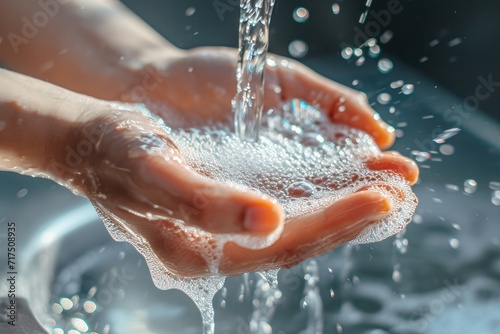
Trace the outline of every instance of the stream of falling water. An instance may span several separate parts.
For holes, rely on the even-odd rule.
[[[232,102],[232,107],[234,114],[234,121],[235,131],[241,140],[256,142],[258,138],[264,103],[264,73],[269,42],[269,27],[271,15],[275,0],[241,0],[241,8],[239,32],[239,51],[236,77],[237,75],[237,92]]]

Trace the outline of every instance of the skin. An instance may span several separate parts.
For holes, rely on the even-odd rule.
[[[324,253],[357,236],[363,228],[387,215],[391,208],[391,202],[377,191],[363,190],[342,199],[322,210],[284,222],[283,213],[276,201],[256,192],[216,182],[193,171],[183,161],[182,154],[160,126],[136,110],[138,105],[118,105],[105,100],[142,103],[174,127],[177,119],[188,125],[199,126],[230,117],[230,102],[235,92],[236,50],[222,48],[202,48],[185,51],[175,48],[120,4],[114,1],[78,0],[59,6],[59,12],[30,42],[19,45],[18,52],[7,42],[0,44],[0,61],[13,70],[38,78],[42,81],[0,69],[0,121],[5,127],[0,133],[0,169],[48,177],[88,197],[93,204],[121,225],[143,237],[168,269],[182,276],[200,276],[209,273],[206,262],[173,223],[173,219],[183,219],[185,223],[215,234],[238,233],[262,236],[283,228],[280,238],[271,247],[252,251],[232,243],[226,244],[219,271],[227,275],[276,267],[290,267],[310,257]],[[325,112],[333,122],[349,125],[369,133],[383,150],[394,142],[394,133],[368,106],[365,95],[322,77],[295,61],[271,54],[266,69],[265,108],[277,107],[291,98],[301,98]],[[418,177],[418,169],[413,161],[390,151],[365,162],[370,169],[395,171],[414,185]],[[0,6],[2,13],[9,12],[0,22],[0,32],[20,31],[20,17],[41,10],[35,1],[5,0]],[[208,205],[199,204],[202,197],[208,198]],[[140,149],[147,141],[148,151]],[[45,65],[52,60],[50,69]]]

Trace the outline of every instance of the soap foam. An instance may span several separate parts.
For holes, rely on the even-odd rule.
[[[409,223],[418,202],[407,181],[397,174],[387,171],[375,171],[367,169],[364,160],[382,154],[372,138],[361,131],[344,126],[331,124],[320,111],[300,100],[292,100],[279,109],[268,111],[264,116],[258,143],[241,141],[233,131],[230,118],[225,123],[193,128],[191,122],[183,127],[182,120],[175,119],[176,128],[163,124],[165,129],[180,151],[184,162],[196,171],[215,180],[258,191],[277,200],[283,209],[286,220],[322,209],[341,199],[362,189],[376,189],[391,199],[393,207],[391,212],[382,220],[366,227],[350,244],[377,242],[397,233]],[[147,262],[155,285],[161,289],[178,289],[190,296],[201,310],[205,333],[213,332],[213,313],[212,298],[223,285],[226,278],[218,274],[218,266],[222,256],[224,244],[231,241],[248,248],[257,249],[269,246],[279,238],[280,230],[266,237],[259,237],[237,234],[227,234],[215,235],[173,219],[174,228],[165,228],[164,233],[180,233],[179,240],[184,240],[206,260],[212,275],[198,278],[181,278],[176,276],[164,265],[153,251],[147,240],[128,229],[127,224],[101,207],[97,207],[98,212],[114,240],[130,242],[143,255]],[[276,272],[270,271],[267,276],[275,276]],[[174,119],[164,114],[164,119]],[[156,118],[159,123],[164,122]]]

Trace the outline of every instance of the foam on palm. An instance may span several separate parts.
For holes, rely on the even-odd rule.
[[[377,242],[399,232],[411,220],[417,201],[408,183],[400,176],[388,171],[373,171],[367,168],[364,162],[367,158],[379,155],[380,151],[371,137],[363,132],[344,126],[331,124],[319,111],[302,101],[292,100],[279,110],[271,110],[264,117],[258,143],[241,141],[233,131],[230,121],[205,127],[189,128],[178,121],[175,128],[165,125],[166,130],[182,154],[185,163],[195,170],[215,180],[258,191],[276,199],[282,207],[287,219],[325,208],[337,200],[362,189],[376,189],[392,199],[393,209],[386,218],[365,228],[350,244]],[[128,230],[126,223],[99,208],[99,212],[112,236],[117,240],[131,242],[146,259],[156,286],[162,289],[176,288],[182,290],[194,300],[202,312],[206,332],[213,330],[212,296],[223,286],[224,278],[217,273],[225,242],[233,241],[247,248],[264,248],[276,241],[281,231],[266,237],[253,237],[235,234],[213,235],[176,219],[176,229],[167,229],[164,233],[179,233],[179,240],[183,240],[205,258],[213,275],[201,278],[179,278],[172,274],[157,257],[145,239]]]
[[[377,242],[399,232],[410,220],[416,205],[416,198],[407,182],[400,176],[390,172],[369,170],[364,162],[367,158],[379,155],[381,152],[371,137],[361,131],[344,126],[335,125],[328,121],[321,112],[302,101],[293,100],[280,110],[272,110],[266,114],[258,144],[239,140],[230,128],[225,124],[201,129],[170,129],[171,136],[182,153],[186,163],[197,171],[218,181],[234,183],[253,189],[277,199],[284,210],[287,219],[325,208],[337,200],[362,189],[377,189],[391,198],[393,205],[393,209],[388,217],[376,224],[369,225],[351,244]],[[255,244],[255,240],[234,237],[236,242],[250,248],[261,248],[269,245],[275,238]]]

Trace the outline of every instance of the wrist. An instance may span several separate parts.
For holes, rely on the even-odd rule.
[[[64,174],[53,167],[65,162],[67,147],[73,147],[73,134],[90,116],[86,110],[94,110],[93,105],[101,102],[100,101],[77,94],[53,85],[5,70],[0,70],[0,122],[2,129],[0,133],[0,170],[12,171],[33,176],[49,177],[62,184],[80,173],[80,168],[66,168]]]
[[[0,48],[0,61],[13,70],[44,80],[77,92],[108,100],[115,98],[130,87],[137,84],[137,75],[141,74],[140,69],[158,54],[174,54],[181,51],[172,45],[122,4],[115,0],[74,0],[57,4],[57,15],[52,16],[50,23],[37,30],[36,38],[30,39],[26,42],[11,48],[9,43],[3,42]],[[20,18],[29,13],[42,10],[37,1],[23,2],[10,0],[0,6],[12,13],[4,20],[0,20],[0,29],[22,33],[19,29]]]

